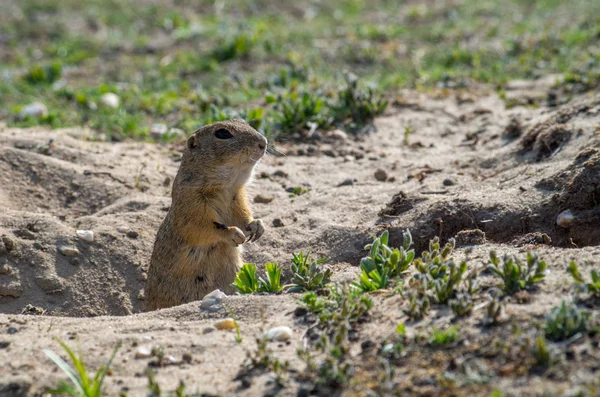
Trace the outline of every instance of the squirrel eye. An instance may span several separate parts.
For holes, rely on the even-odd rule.
[[[233,138],[233,135],[226,129],[218,129],[215,133],[215,137],[219,139],[229,139]]]

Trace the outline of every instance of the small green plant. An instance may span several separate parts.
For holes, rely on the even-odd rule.
[[[426,291],[421,288],[413,289],[405,293],[404,295],[408,300],[408,304],[403,310],[404,314],[405,314],[412,320],[419,320],[425,317],[428,313],[430,309],[430,296]]]
[[[156,373],[151,367],[148,367],[145,373],[148,380],[147,391],[148,389],[148,397],[163,397],[164,395],[160,384],[156,381],[155,377]],[[175,389],[174,396],[177,397],[191,397],[197,395],[191,395],[185,392],[186,387],[184,382],[180,380],[178,387]],[[172,393],[168,395],[173,395]]]
[[[386,230],[370,244],[365,247],[369,251],[369,255],[361,259],[360,265],[361,271],[359,282],[351,283],[358,289],[365,292],[372,291],[388,287],[391,281],[399,277],[408,270],[413,261],[415,255],[414,250],[409,249],[412,244],[412,236],[407,229],[403,234],[403,247],[393,249],[388,246],[389,234]]]
[[[403,145],[408,146],[409,144],[409,137],[413,132],[413,130],[411,126],[406,126],[404,130],[403,137]]]
[[[229,314],[233,321],[236,333],[235,339],[237,343],[241,343],[243,340],[241,334],[241,330],[239,325],[235,317],[235,315],[231,309],[232,308],[227,307]]]
[[[232,285],[240,294],[249,294],[258,292],[271,293],[276,293],[281,292],[284,286],[281,283],[281,274],[282,268],[278,265],[274,263],[267,263],[265,266],[265,278],[261,277],[257,277],[255,264],[246,264],[242,266],[240,270],[236,273],[236,277]]]
[[[551,350],[547,347],[545,336],[539,336],[536,340],[535,345],[532,347],[531,352],[535,360],[536,365],[546,369],[553,365],[556,361]]]
[[[51,64],[46,66],[40,66],[38,65],[31,67],[24,77],[27,82],[31,84],[51,84],[58,80],[62,73],[62,66],[60,62],[55,62]]]
[[[347,335],[347,330],[344,324],[340,324],[337,328],[331,339],[326,335],[321,333],[320,341],[316,344],[316,348],[324,354],[324,358],[318,368],[318,372],[317,385],[334,388],[334,389],[342,387],[348,383],[352,366],[350,361],[346,359],[349,351],[346,341]]]
[[[356,129],[362,127],[366,124],[371,123],[375,116],[382,114],[387,107],[388,103],[384,98],[376,94],[372,88],[363,89],[359,86],[358,77],[351,73],[345,73],[345,87],[337,94],[337,102],[331,106],[335,120],[345,124],[350,120],[349,129]]]
[[[463,317],[467,316],[471,314],[474,306],[473,300],[469,294],[462,293],[457,295],[455,299],[451,299],[449,302],[452,311],[456,317]]]
[[[248,58],[251,52],[257,43],[258,41],[258,35],[254,32],[240,31],[235,34],[222,40],[219,46],[213,51],[213,58],[218,61],[221,62],[239,58]]]
[[[423,275],[427,275],[430,280],[443,279],[447,275],[449,268],[449,261],[453,259],[451,256],[455,247],[455,240],[451,238],[440,251],[440,239],[436,235],[429,243],[429,250],[422,253],[421,257],[415,260],[414,263],[417,270]]]
[[[567,270],[571,275],[574,280],[582,290],[591,294],[597,297],[600,297],[600,272],[595,269],[590,270],[591,281],[586,281],[583,276],[579,271],[576,263],[573,260],[568,266]]]
[[[291,282],[291,287],[287,292],[299,292],[317,290],[322,288],[329,283],[333,272],[331,269],[325,269],[322,265],[326,262],[327,258],[322,258],[318,259],[310,258],[310,253],[304,255],[302,251],[297,254],[293,254],[292,264],[291,268],[293,276]]]
[[[458,326],[451,326],[444,330],[433,328],[431,335],[428,341],[430,345],[439,347],[448,345],[457,341],[460,335]]]
[[[524,264],[516,257],[505,256],[502,265],[496,255],[495,251],[491,251],[489,260],[490,264],[488,268],[494,274],[501,278],[503,282],[503,289],[506,294],[512,294],[520,290],[525,289],[541,281],[545,278],[545,273],[547,265],[544,261],[540,260],[536,253],[527,252],[526,264]]]
[[[311,291],[304,294],[301,299],[301,302],[305,304],[310,312],[314,314],[318,314],[324,311],[326,307],[325,304],[325,298],[319,297],[316,293]]]
[[[121,342],[117,343],[108,361],[98,369],[98,370],[92,379],[88,374],[81,353],[78,355],[61,340],[55,339],[67,353],[73,364],[74,369],[58,355],[51,350],[45,348],[44,352],[53,362],[65,372],[72,384],[63,381],[59,384],[58,388],[50,391],[50,393],[66,394],[76,397],[98,397],[102,395],[102,390],[104,379],[117,352],[121,346]]]
[[[467,264],[463,261],[460,265],[456,265],[453,260],[448,260],[443,266],[447,268],[443,270],[444,274],[441,278],[439,278],[432,280],[433,288],[437,302],[441,304],[447,303],[450,299],[454,297],[457,289],[467,269]]]
[[[589,312],[579,310],[574,303],[567,304],[564,300],[559,307],[554,307],[546,317],[546,320],[544,328],[545,336],[552,341],[559,341],[567,339],[577,334],[586,332],[588,328],[588,321],[590,317]]]
[[[236,288],[239,293],[244,294],[249,294],[257,292],[259,288],[259,284],[256,272],[257,269],[255,264],[244,264],[236,274],[236,277],[232,286]]]
[[[257,347],[254,352],[247,352],[247,358],[242,364],[238,377],[239,378],[243,377],[255,371],[267,371],[272,372],[275,376],[275,380],[279,386],[283,386],[285,382],[289,366],[288,360],[281,361],[268,346],[268,341],[261,328],[261,335],[256,338]]]
[[[421,257],[415,260],[415,266],[419,273],[414,278],[422,283],[425,289],[431,289],[434,297],[437,303],[444,304],[457,295],[467,269],[467,263],[463,261],[458,266],[451,256],[455,247],[455,239],[450,239],[441,249],[439,238],[435,237],[429,242],[429,250],[422,253]],[[468,286],[461,288],[466,289],[466,292],[471,293],[473,289],[473,276],[467,279]]]
[[[328,293],[321,296],[312,291],[304,294],[301,299],[311,313],[317,316],[318,320],[318,325],[322,328],[327,328],[340,323],[350,324],[355,323],[365,318],[373,306],[373,302],[371,298],[361,293],[354,288],[351,288],[346,285],[339,285],[335,284],[328,287]]]
[[[302,195],[308,192],[308,189],[304,187],[300,186],[298,187],[293,187],[290,192],[289,197],[290,198],[294,198],[294,197]]]
[[[313,292],[305,293],[302,299],[317,319],[315,325],[310,331],[318,336],[317,341],[314,346],[321,354],[317,356],[322,359],[318,364],[313,361],[313,357],[307,349],[302,349],[298,351],[299,356],[306,362],[306,377],[315,379],[315,388],[336,389],[348,384],[352,367],[351,361],[347,359],[349,353],[348,340],[348,334],[366,317],[373,306],[373,302],[369,297],[362,294],[357,290],[346,285],[328,286],[329,293],[319,297]]]
[[[276,293],[281,292],[283,286],[281,283],[281,274],[282,268],[278,265],[274,263],[266,263],[265,266],[266,276],[266,280],[261,277],[259,279],[259,292]]]
[[[307,92],[296,92],[292,91],[278,97],[271,94],[266,96],[267,103],[275,105],[273,111],[274,129],[284,135],[289,135],[307,130],[313,125],[316,127],[327,128],[331,125],[331,121],[327,114],[326,110],[325,103],[320,92],[311,93]]]
[[[504,306],[502,302],[497,299],[492,299],[486,306],[486,312],[485,316],[482,321],[484,325],[488,326],[491,325],[495,325],[500,323],[504,321],[506,316],[506,311]]]

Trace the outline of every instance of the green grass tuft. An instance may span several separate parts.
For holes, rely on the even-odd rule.
[[[59,356],[51,350],[45,348],[44,353],[68,376],[70,383],[62,381],[56,389],[50,390],[50,393],[65,394],[75,397],[99,397],[103,395],[103,385],[105,377],[109,371],[113,360],[117,352],[121,346],[121,342],[117,343],[108,361],[97,370],[96,374],[92,377],[89,375],[83,360],[82,353],[77,354],[63,341],[56,339],[72,361],[73,366],[70,365]]]

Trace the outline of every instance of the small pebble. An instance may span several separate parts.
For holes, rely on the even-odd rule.
[[[10,272],[10,267],[9,269],[8,265],[4,264],[5,265],[0,266],[0,274],[9,274]]]
[[[204,310],[217,311],[221,309],[221,305],[220,305],[222,301],[227,295],[218,289],[206,295],[202,300],[200,307]]]
[[[455,182],[451,179],[447,178],[443,180],[443,185],[446,186],[450,186],[455,185]]]
[[[77,230],[76,233],[79,239],[84,240],[82,241],[90,242],[90,243],[94,241],[94,232],[90,230]]]
[[[14,334],[18,331],[17,329],[13,327],[9,327],[7,331],[10,335]]]
[[[106,93],[101,96],[100,100],[101,104],[107,107],[116,108],[118,108],[120,104],[120,99],[116,94],[112,93]]]
[[[168,131],[168,127],[164,124],[160,123],[156,123],[151,125],[150,132],[151,137],[155,139],[159,139],[163,137]]]
[[[575,218],[572,212],[572,211],[567,209],[559,214],[557,217],[556,224],[564,228],[569,228],[571,224],[574,220]]]
[[[337,153],[332,149],[326,149],[321,152],[326,156],[335,158],[336,156],[337,158]]]
[[[254,203],[262,203],[266,204],[272,202],[274,199],[274,197],[269,197],[258,194],[254,198]]]
[[[332,131],[331,131],[328,133],[327,134],[328,137],[338,140],[346,140],[348,137],[347,133],[344,132],[344,131],[337,129]]]
[[[274,341],[286,341],[292,338],[292,331],[290,327],[284,326],[278,326],[272,328],[265,332],[264,336],[265,336],[267,340]]]
[[[204,334],[208,334],[214,332],[216,329],[214,327],[210,326],[211,327],[207,327],[202,330],[203,335]]]
[[[276,170],[272,175],[272,176],[277,177],[287,178],[288,176],[289,175],[285,172],[281,170]]]
[[[64,256],[76,256],[80,253],[78,249],[73,247],[65,246],[60,246],[59,248],[59,252]]]
[[[374,174],[375,179],[379,181],[386,181],[388,177],[387,173],[386,171],[382,169],[378,169]]]
[[[7,236],[2,236],[2,241],[4,244],[6,251],[10,251],[14,249],[14,243],[12,239]]]
[[[79,258],[75,257],[74,257],[69,260],[69,261],[72,265],[77,266],[81,264],[79,263],[81,263]]]
[[[307,307],[299,306],[294,310],[294,316],[299,317],[301,317],[307,315],[308,311]]]
[[[148,277],[147,273],[146,272],[142,272],[138,277],[138,280],[141,281],[146,281]]]
[[[163,363],[168,364],[176,364],[178,362],[176,358],[172,355],[168,355],[164,357],[163,362]]]
[[[218,330],[228,330],[235,329],[235,323],[233,319],[234,318],[224,318],[226,319],[219,320],[214,323],[214,327]]]
[[[191,354],[187,353],[184,353],[182,356],[182,361],[186,363],[190,363],[191,362],[193,358],[192,358]]]
[[[140,235],[139,234],[137,231],[133,230],[128,230],[126,234],[127,237],[135,239],[136,238]]]
[[[138,291],[137,298],[139,300],[145,300],[145,293],[144,289],[142,289]]]
[[[121,233],[126,234],[129,229],[128,227],[124,226],[119,226],[117,229],[118,232]]]
[[[371,349],[375,346],[375,343],[370,339],[365,339],[361,344],[361,348],[363,351],[367,351]]]
[[[336,186],[338,187],[345,186],[349,186],[353,185],[354,181],[353,179],[349,178],[347,179],[346,179]]]
[[[138,359],[144,358],[148,358],[152,356],[152,350],[148,347],[144,346],[141,346],[136,349],[135,358]]]
[[[46,106],[40,102],[35,102],[30,104],[23,107],[19,113],[19,117],[23,118],[28,117],[44,117],[48,115],[48,111]]]
[[[273,227],[283,227],[284,225],[283,221],[279,218],[275,218],[272,222]]]

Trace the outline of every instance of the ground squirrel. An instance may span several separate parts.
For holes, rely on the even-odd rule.
[[[253,219],[246,194],[245,185],[251,177],[254,168],[266,152],[267,139],[243,120],[235,119],[205,126],[196,131],[187,141],[179,170],[173,183],[172,194],[172,205],[157,234],[149,268],[146,294],[147,310],[169,307],[200,299],[213,290],[231,291],[231,285],[242,262],[240,244],[258,239],[264,232],[262,221]]]

